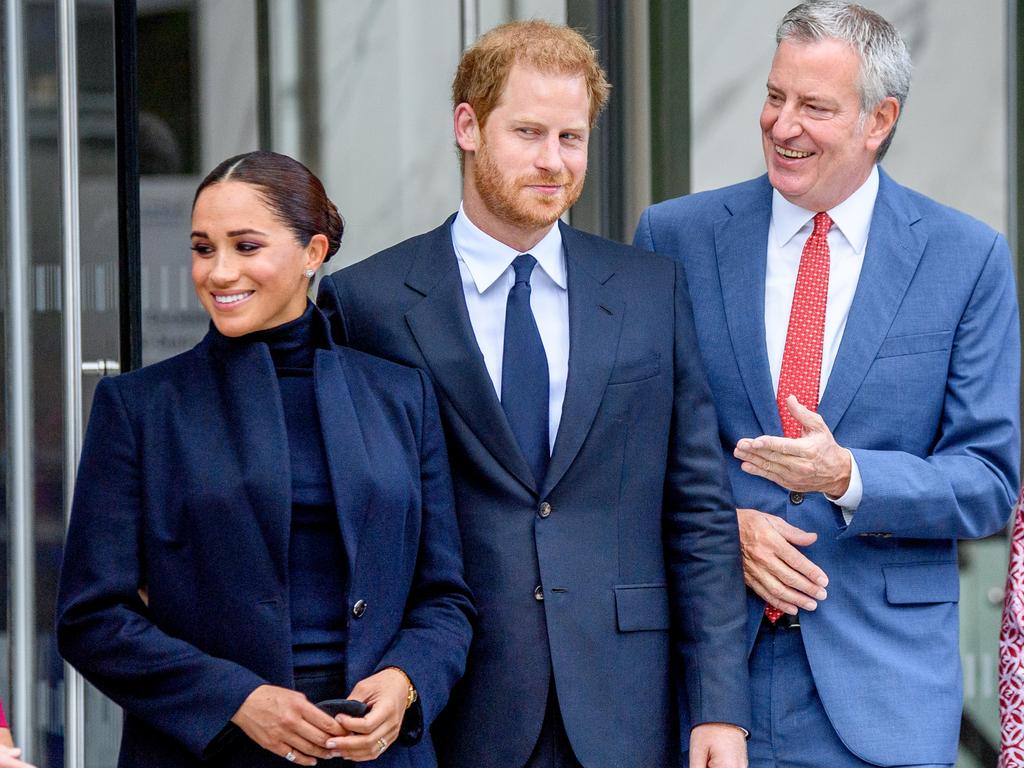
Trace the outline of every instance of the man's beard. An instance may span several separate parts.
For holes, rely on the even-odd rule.
[[[481,143],[475,154],[473,173],[476,188],[486,208],[499,219],[514,226],[532,229],[540,229],[551,225],[578,200],[583,188],[585,173],[576,178],[566,169],[556,175],[525,176],[509,180],[493,160],[485,144]],[[524,188],[530,185],[550,185],[562,187],[560,193],[548,199],[532,194]]]

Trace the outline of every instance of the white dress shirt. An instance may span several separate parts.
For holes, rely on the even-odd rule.
[[[461,206],[452,226],[452,237],[471,325],[492,383],[500,401],[506,306],[508,295],[515,282],[512,262],[521,253],[491,237],[473,224]],[[549,375],[549,450],[553,448],[561,417],[568,371],[569,331],[566,265],[560,230],[556,223],[539,243],[528,251],[538,262],[530,278],[532,308],[547,358]]]
[[[874,167],[866,181],[842,203],[827,212],[834,223],[828,234],[830,265],[819,391],[819,402],[825,390],[841,343],[863,263],[879,181],[877,167]],[[768,242],[765,290],[765,333],[767,352],[774,390],[777,391],[797,274],[803,247],[813,230],[813,218],[816,212],[803,209],[789,202],[777,190],[773,192]],[[851,477],[848,491],[838,499],[830,499],[842,508],[849,522],[862,497],[863,488],[859,471],[851,452]]]

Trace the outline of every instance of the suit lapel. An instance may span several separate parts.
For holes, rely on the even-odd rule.
[[[912,227],[919,217],[902,190],[879,168],[880,182],[862,269],[839,350],[819,406],[819,412],[829,427],[834,431],[864,379],[894,319],[925,248],[927,238]]]
[[[247,501],[254,515],[281,584],[287,582],[291,495],[290,459],[284,414],[272,360],[265,344],[235,343],[211,331],[208,340],[216,380],[227,426],[228,442],[234,450],[238,469],[244,480]]]
[[[782,434],[781,422],[776,404],[766,350],[764,306],[767,243],[771,211],[771,189],[765,178],[764,183],[743,197],[727,202],[730,215],[715,223],[715,242],[725,313],[739,371],[749,398],[764,434]]]
[[[533,475],[518,445],[499,402],[474,335],[465,302],[460,274],[450,235],[453,217],[422,240],[406,279],[406,284],[425,297],[406,313],[406,321],[437,387],[489,452],[516,478],[533,491],[537,490]]]
[[[315,388],[321,428],[329,466],[330,479],[344,548],[346,553],[349,583],[353,583],[360,529],[372,502],[372,472],[366,446],[372,436],[365,435],[362,431],[343,366],[335,350],[318,349],[315,358]]]
[[[541,488],[540,497],[544,498],[559,481],[571,465],[589,432],[599,407],[616,358],[624,305],[619,295],[606,284],[614,273],[614,266],[585,242],[575,230],[560,224],[567,263],[570,347],[566,391],[560,423],[548,471]]]

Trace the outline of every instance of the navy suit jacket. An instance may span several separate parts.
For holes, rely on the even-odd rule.
[[[987,226],[895,183],[882,170],[863,267],[835,363],[818,409],[839,444],[852,450],[863,479],[863,498],[848,526],[840,510],[820,493],[793,495],[775,484],[740,471],[738,460],[730,459],[730,475],[737,504],[774,514],[819,536],[804,552],[829,575],[828,596],[814,612],[801,613],[802,635],[818,693],[843,743],[862,759],[879,765],[942,764],[956,761],[962,695],[959,652],[957,539],[988,536],[1005,526],[1019,483],[1019,331],[1014,279],[1006,240]],[[782,433],[766,353],[764,323],[765,270],[772,191],[766,176],[731,187],[663,202],[644,212],[635,238],[638,245],[680,258],[689,282],[699,340],[719,418],[722,447],[729,456],[739,438]],[[750,592],[751,644],[764,603]]]
[[[427,370],[435,382],[448,443],[467,572],[480,612],[466,673],[434,733],[442,766],[514,768],[525,764],[539,734],[552,673],[566,730],[579,761],[590,768],[677,765],[690,733],[685,704],[680,714],[675,697],[682,690],[693,722],[722,721],[749,726],[744,603],[735,515],[716,433],[715,417],[700,360],[683,273],[673,261],[561,226],[567,265],[570,344],[567,391],[547,476],[537,486],[507,422],[472,331],[448,220],[444,225],[323,279],[319,299],[339,337],[355,347]]]
[[[293,686],[287,577],[291,503],[288,443],[275,370],[266,343],[233,343],[212,330],[196,348],[164,362],[98,383],[82,454],[61,577],[57,630],[61,655],[125,710],[120,766],[196,766],[249,693],[262,683]],[[372,672],[394,664],[407,672],[418,688],[424,721],[431,723],[463,671],[474,613],[464,579],[443,436],[430,383],[417,372],[342,347],[315,352],[315,389],[348,571],[349,605],[365,600],[365,613],[349,612],[345,691]],[[377,762],[383,765],[428,767],[436,764],[428,736],[416,746],[389,748]],[[214,757],[215,765],[231,764],[229,753]]]

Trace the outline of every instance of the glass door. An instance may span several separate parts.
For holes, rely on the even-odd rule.
[[[0,101],[3,128],[2,285],[4,415],[1,422],[5,493],[0,528],[5,557],[0,571],[8,605],[0,625],[0,687],[16,739],[30,761],[41,768],[84,764],[73,748],[83,723],[88,726],[94,766],[115,765],[117,714],[108,702],[67,672],[58,653],[53,629],[57,586],[66,519],[81,433],[97,377],[119,371],[118,229],[113,1],[7,0],[3,14],[3,97]]]

